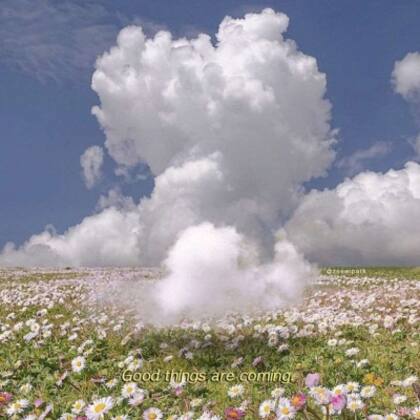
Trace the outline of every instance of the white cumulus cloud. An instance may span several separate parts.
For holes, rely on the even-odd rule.
[[[351,179],[347,179],[332,190],[312,191],[303,200],[286,227],[289,238],[310,260],[329,265],[418,265],[420,261],[420,226],[417,222],[420,212],[420,165],[414,162],[408,162],[402,170],[391,170],[385,173],[363,172]]]
[[[103,149],[99,146],[95,145],[88,148],[85,151],[81,156],[80,161],[82,167],[83,173],[83,177],[87,188],[92,188],[97,182],[101,176],[101,170],[104,158],[104,154]]]
[[[419,99],[420,89],[420,52],[413,52],[407,54],[402,60],[395,63],[392,75],[395,91],[400,94],[405,98],[409,100],[415,98]]]
[[[324,97],[326,89],[325,75],[319,72],[315,59],[300,52],[294,42],[283,38],[282,33],[287,29],[288,17],[268,9],[259,14],[249,14],[243,19],[225,18],[218,29],[216,46],[212,44],[209,36],[203,34],[194,39],[173,39],[169,32],[161,31],[153,38],[146,38],[140,27],[127,27],[119,34],[116,46],[98,60],[91,87],[99,94],[101,105],[93,110],[106,133],[106,146],[111,156],[121,165],[133,165],[139,162],[146,162],[157,177],[168,168],[190,160],[206,157],[216,152],[220,153],[220,167],[236,196],[266,203],[269,207],[286,212],[293,206],[293,199],[299,185],[315,176],[323,175],[334,157],[330,146],[333,139],[329,123],[331,105]]]
[[[138,242],[139,228],[138,213],[134,211],[121,211],[111,206],[98,214],[87,217],[79,224],[69,229],[63,234],[59,235],[49,229],[40,234],[34,235],[30,238],[18,249],[11,243],[6,244],[0,257],[0,265],[14,266],[133,266],[138,264]]]
[[[187,228],[173,247],[164,263],[170,274],[159,283],[155,291],[156,299],[163,311],[163,318],[185,313],[195,316],[222,314],[227,310],[242,312],[251,312],[256,309],[273,310],[286,303],[294,303],[300,296],[303,288],[307,281],[313,274],[312,268],[297,251],[293,245],[286,241],[280,241],[276,244],[274,261],[259,265],[255,247],[232,227],[216,228],[213,224],[205,223]]]

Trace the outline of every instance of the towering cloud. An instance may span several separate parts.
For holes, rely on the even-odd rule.
[[[118,207],[113,206],[85,219],[62,235],[46,232],[32,237],[20,249],[8,244],[0,258],[0,264],[132,265],[164,263],[169,273],[148,295],[167,315],[209,313],[229,309],[228,297],[243,308],[253,306],[270,309],[295,296],[310,274],[311,268],[291,244],[283,240],[274,245],[276,231],[295,206],[301,194],[302,183],[325,173],[334,157],[331,147],[335,140],[330,125],[330,102],[325,99],[326,78],[318,69],[315,59],[302,53],[293,41],[283,38],[289,22],[287,15],[267,9],[257,14],[248,14],[242,19],[225,18],[221,23],[213,44],[209,35],[200,34],[196,39],[174,39],[169,32],[161,31],[148,40],[140,27],[131,26],[121,30],[115,47],[98,59],[91,83],[101,102],[93,111],[106,135],[105,147],[122,173],[140,163],[148,165],[155,177],[155,187],[151,196],[134,205],[131,200],[118,197]],[[82,159],[87,185],[92,186],[98,175],[102,156],[98,148],[88,149]],[[100,205],[115,201],[111,200],[102,199]]]
[[[335,138],[329,124],[331,105],[325,98],[326,78],[318,69],[315,59],[300,52],[295,43],[283,37],[289,21],[286,15],[267,9],[258,14],[248,14],[242,19],[225,18],[220,25],[214,45],[209,36],[202,34],[194,39],[174,39],[169,32],[161,31],[148,40],[140,27],[131,26],[121,30],[115,46],[98,59],[91,85],[100,98],[100,105],[92,109],[106,134],[106,149],[121,169],[147,163],[155,176],[155,188],[150,198],[141,200],[135,210],[138,215],[135,229],[131,225],[133,208],[117,210],[122,214],[118,222],[130,220],[128,229],[135,230],[138,242],[127,241],[125,247],[133,245],[138,264],[156,264],[162,261],[183,230],[193,225],[209,221],[217,226],[231,225],[262,247],[259,251],[266,257],[273,253],[274,232],[295,206],[300,195],[302,182],[324,174],[334,157],[331,147]],[[89,217],[60,237],[60,248],[56,244],[57,236],[42,234],[33,238],[20,249],[7,248],[8,263],[28,252],[37,260],[32,245],[41,243],[47,249],[53,249],[57,257],[51,263],[64,261],[68,264],[96,265],[107,261],[93,252],[80,260],[77,247],[69,246],[67,237],[82,238],[76,233],[89,231],[93,237],[98,226],[97,219],[102,220],[98,239],[104,232],[113,231],[114,219],[98,214]],[[101,155],[96,148],[87,150],[82,159],[88,186],[92,185],[98,174]],[[108,261],[115,263],[114,249],[113,254]],[[121,263],[128,262],[123,255]]]
[[[111,156],[121,165],[133,165],[145,161],[157,177],[169,168],[181,166],[190,161],[208,157],[217,152],[220,156],[218,164],[230,187],[232,200],[251,200],[256,207],[260,205],[286,213],[292,207],[297,188],[302,182],[323,174],[333,158],[330,148],[332,137],[329,126],[330,104],[325,98],[325,76],[318,71],[315,59],[301,53],[292,41],[284,40],[282,36],[288,25],[288,17],[268,9],[260,14],[249,14],[243,19],[224,18],[216,35],[217,42],[215,47],[207,34],[192,40],[183,39],[173,40],[169,32],[160,32],[152,39],[146,39],[140,27],[128,27],[120,33],[116,46],[98,60],[97,69],[93,77],[92,86],[101,99],[101,106],[92,110],[107,133],[106,145]],[[276,217],[268,214],[264,218]]]

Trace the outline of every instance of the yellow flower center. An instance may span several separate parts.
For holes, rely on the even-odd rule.
[[[100,413],[106,408],[106,404],[102,402],[100,403],[98,403],[95,407],[94,411],[96,412],[94,413]]]
[[[281,409],[281,413],[285,415],[288,415],[289,413],[290,412],[288,407],[284,407]]]
[[[154,413],[150,413],[148,417],[149,417],[150,420],[155,420],[157,417],[158,416]]]

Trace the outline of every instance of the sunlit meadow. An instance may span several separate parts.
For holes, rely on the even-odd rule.
[[[301,305],[273,313],[262,313],[251,316],[235,316],[235,308],[222,319],[201,321],[186,320],[170,328],[155,328],[139,317],[136,308],[142,305],[141,300],[118,306],[98,298],[98,291],[112,290],[116,283],[153,281],[160,273],[151,269],[113,269],[68,271],[35,270],[2,270],[0,274],[0,418],[27,419],[259,419],[326,419],[331,418],[354,419],[364,418],[375,419],[420,418],[419,385],[417,375],[419,371],[419,313],[420,269],[369,269],[355,274],[348,270],[324,270],[317,283],[308,288]]]

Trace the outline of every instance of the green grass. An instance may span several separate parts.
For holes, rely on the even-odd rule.
[[[141,354],[143,365],[139,372],[160,373],[159,381],[138,382],[138,386],[148,391],[148,396],[140,406],[133,407],[125,400],[113,408],[112,415],[125,414],[137,420],[148,407],[159,407],[166,415],[180,415],[192,409],[191,402],[197,398],[203,399],[203,404],[221,416],[227,407],[237,407],[245,400],[250,400],[245,419],[257,419],[258,405],[270,396],[270,392],[278,386],[285,387],[287,398],[300,391],[307,392],[303,380],[309,372],[320,372],[323,386],[331,387],[353,381],[363,384],[376,383],[377,394],[368,404],[369,413],[393,413],[399,408],[392,402],[392,396],[399,391],[409,398],[403,405],[410,408],[418,404],[412,387],[399,389],[391,385],[391,381],[405,378],[420,371],[418,352],[418,331],[402,317],[392,330],[379,325],[376,336],[369,332],[367,323],[356,326],[347,325],[332,331],[319,331],[314,322],[316,333],[307,337],[292,336],[270,347],[266,333],[255,334],[255,324],[287,325],[282,313],[276,319],[254,320],[248,325],[240,325],[238,320],[235,332],[231,335],[214,327],[207,331],[179,328],[158,329],[150,327],[134,333],[134,320],[122,309],[107,307],[84,307],[77,298],[78,289],[73,285],[62,286],[63,302],[54,304],[43,317],[36,313],[46,305],[26,305],[25,311],[18,301],[0,305],[0,324],[5,332],[18,323],[33,319],[41,326],[44,319],[51,325],[51,336],[36,345],[38,338],[27,342],[23,338],[30,328],[24,325],[20,331],[13,332],[13,338],[0,342],[0,390],[12,393],[15,398],[27,398],[31,404],[37,399],[44,401],[40,408],[30,407],[27,411],[39,415],[49,402],[55,405],[49,418],[57,419],[65,412],[70,412],[73,403],[80,398],[88,403],[101,396],[111,396],[116,400],[121,394],[123,372],[128,369],[124,361],[129,355]],[[58,287],[62,280],[78,277],[78,272],[39,274],[24,273],[21,278],[12,280],[7,275],[1,282],[3,291],[19,287],[26,293],[42,281],[53,282]],[[293,380],[282,383],[243,381],[245,392],[240,398],[229,398],[227,394],[229,387],[240,382],[238,378],[243,372],[290,372]],[[411,294],[410,281],[420,274],[420,268],[368,268],[366,277],[398,278],[402,288],[408,288],[406,292]],[[170,371],[205,373],[207,380],[187,383],[181,395],[175,396],[163,374]],[[86,368],[80,373],[72,372],[71,361],[79,354],[78,347],[88,339],[93,342],[85,347]],[[399,310],[399,302],[385,294],[382,304],[390,308],[390,315]],[[232,372],[236,378],[231,381],[208,381],[214,373],[218,374]],[[327,295],[320,300],[320,307],[330,307],[336,300],[333,296],[328,297],[328,285],[321,290]],[[328,346],[328,340],[335,337],[338,331],[340,339],[346,339],[348,344],[335,347]],[[339,286],[351,296],[366,290],[353,285]],[[351,358],[345,355],[345,350],[352,347],[360,349],[359,355]],[[369,359],[369,366],[357,368],[352,360]],[[29,394],[24,394],[19,388],[28,382],[33,386]],[[186,348],[194,354],[190,361],[179,353]],[[119,383],[112,389],[107,388],[105,382],[116,378]],[[351,302],[347,299],[342,302],[342,312],[350,310]],[[231,367],[237,357],[244,357],[241,367]],[[289,349],[279,353],[277,346],[287,342]],[[57,385],[57,380],[67,370],[68,375],[61,385]],[[263,360],[258,366],[252,366],[256,356]],[[299,319],[294,324],[299,330],[305,326]],[[69,327],[64,335],[60,327],[69,322]],[[319,407],[311,401],[310,406],[320,415]],[[98,322],[98,316],[108,316],[104,323]],[[101,338],[100,329],[107,329],[107,336]],[[375,305],[372,315],[382,316]],[[356,418],[363,418],[365,414],[362,410],[356,414]],[[0,405],[0,418],[7,408]],[[121,324],[121,330],[113,331],[115,324]],[[195,408],[196,419],[203,409]],[[75,340],[69,339],[75,331],[78,335]],[[165,362],[166,356],[174,356],[170,362]],[[237,346],[226,345],[235,342],[240,337]],[[194,348],[194,340],[200,344],[198,348]],[[14,311],[15,319],[7,317]],[[130,332],[132,337],[123,342]],[[331,291],[337,288],[331,284]],[[305,415],[311,417],[308,410]]]

